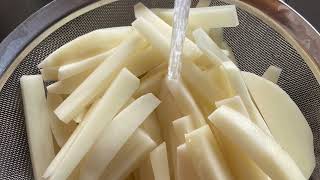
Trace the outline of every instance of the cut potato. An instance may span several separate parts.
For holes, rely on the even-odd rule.
[[[165,56],[165,58],[169,59],[171,41],[172,27],[170,26],[141,3],[139,3],[134,6],[135,14],[137,21],[132,24],[134,28],[135,28],[150,42],[152,46],[163,51],[160,52]],[[183,53],[182,55],[184,60],[191,61],[201,56],[202,53],[198,47],[190,40],[187,37],[184,42]]]
[[[181,144],[177,149],[177,166],[178,176],[177,180],[195,180],[199,179],[199,177],[196,172],[194,167],[193,166],[192,161],[187,150],[187,148],[186,144]]]
[[[50,67],[46,68],[40,69],[41,74],[44,81],[54,81],[58,80],[58,67]]]
[[[136,33],[131,33],[131,36],[117,47],[112,55],[96,68],[77,89],[76,88],[55,111],[55,112],[59,119],[67,123],[75,117],[79,113],[88,105],[94,101],[96,97],[103,93],[108,87],[112,81],[112,80],[122,68],[126,66],[131,59],[129,58],[135,54],[146,46],[146,42]]]
[[[222,45],[224,41],[223,30],[224,32],[223,28],[211,28],[208,33],[207,33],[212,40],[213,40],[221,49],[223,45]]]
[[[275,66],[270,66],[265,72],[262,77],[276,84],[277,84],[278,80],[280,77],[282,70],[282,69]]]
[[[232,88],[235,94],[240,96],[250,116],[250,119],[256,124],[266,133],[269,135],[271,135],[270,131],[264,120],[252,100],[246,85],[240,71],[233,62],[229,61],[230,62],[224,62],[223,65]]]
[[[208,30],[211,28],[231,27],[235,27],[239,24],[238,15],[237,17],[236,7],[233,5],[228,5],[224,6],[214,6],[210,7],[192,8],[191,7],[190,12],[187,30],[192,31],[198,28],[202,28]],[[174,13],[173,9],[153,9],[151,10],[167,23],[172,26],[173,20],[173,13]]]
[[[21,76],[20,82],[22,93],[23,102],[27,133],[30,152],[33,170],[33,175],[36,180],[41,180],[44,172],[50,162],[54,157],[54,152],[53,139],[50,130],[50,123],[51,119],[50,112],[48,106],[46,102],[45,92],[43,82],[41,75],[31,75],[29,76]]]
[[[185,134],[187,134],[191,132],[195,129],[193,122],[193,121],[190,116],[184,116],[184,117],[177,119],[172,122],[175,133],[177,137],[178,144],[180,145],[185,143]]]
[[[106,125],[108,125],[116,114],[130,98],[139,85],[139,79],[136,77],[126,69],[123,69],[115,79],[110,86],[101,99],[98,103],[95,109],[87,116],[85,118],[87,122],[84,127],[69,148],[66,153],[63,159],[59,163],[57,167],[50,178],[50,180],[59,180],[67,178],[75,167],[79,164],[80,161],[90,149],[103,131]]]
[[[189,155],[191,157],[193,165],[197,173],[197,176],[202,180],[212,179],[217,180],[229,180],[233,179],[229,168],[223,155],[221,147],[219,145],[217,140],[215,136],[211,131],[208,125],[202,127],[193,131],[185,136],[186,140],[186,144]]]
[[[137,130],[128,140],[112,160],[109,165],[105,170],[103,174],[100,179],[101,180],[121,180],[127,176],[136,169],[141,162],[148,157],[149,153],[156,147],[156,143],[142,130],[138,129]],[[93,176],[90,180],[94,180]],[[101,153],[105,154],[105,152]]]
[[[150,71],[144,76],[142,77],[140,86],[139,88],[134,95],[134,97],[139,97],[144,94],[149,93],[151,93],[157,96],[159,96],[160,91],[160,87],[162,80],[165,76],[167,73],[167,64],[165,63],[158,66],[154,69]]]
[[[71,77],[60,81],[58,81],[48,86],[47,85],[47,90],[49,93],[56,94],[71,94],[86,78],[93,72],[89,70],[87,71],[86,71]]]
[[[161,134],[161,132],[160,125],[155,112],[152,112],[142,124],[141,127],[157,144],[161,144],[163,142],[163,138]]]
[[[226,41],[223,41],[221,45],[222,50],[228,57],[233,63],[237,65],[238,64],[232,49],[227,43]]]
[[[155,180],[170,180],[170,175],[168,161],[167,152],[166,143],[164,142],[155,149],[150,153],[150,158],[154,174]]]
[[[212,0],[199,0],[199,1],[196,6],[197,8],[202,7],[208,7],[210,5],[211,1]]]
[[[227,138],[246,153],[271,179],[292,180],[301,180],[306,179],[298,167],[286,151],[282,149],[280,145],[271,137],[268,135],[256,125],[244,116],[228,107],[222,106],[215,111],[209,118],[215,127]]]
[[[71,135],[75,129],[76,127],[76,123],[72,122],[71,122],[68,124],[66,124],[59,120],[53,112],[53,111],[63,100],[59,95],[47,93],[47,103],[50,110],[49,109],[50,119],[50,125],[52,133],[59,147],[62,147]]]
[[[253,74],[245,72],[242,73],[246,84],[257,106],[268,126],[274,138],[281,146],[286,151],[287,151],[292,158],[297,164],[307,179],[310,177],[315,167],[315,158],[313,140],[313,135],[308,123],[296,104],[285,91],[275,84],[263,78]]]
[[[239,96],[234,96],[234,97],[222,100],[215,102],[217,108],[221,107],[222,106],[226,106],[240,113],[245,116],[245,117],[250,118],[250,117],[243,102]]]
[[[145,161],[141,163],[139,167],[135,172],[135,178],[138,180],[155,180],[154,176],[151,162],[150,157],[149,155],[145,160]]]
[[[58,75],[59,80],[61,80],[69,78],[75,75],[86,71],[90,71],[91,69],[91,72],[108,57],[114,52],[114,49],[111,49],[107,51],[92,57],[90,57],[81,61],[72,63],[71,64],[67,64],[60,67],[59,66]]]
[[[185,86],[181,80],[171,80],[165,79],[166,84],[168,87],[174,99],[176,104],[181,112],[185,115],[189,115],[192,117],[194,125],[197,128],[202,126],[207,123],[202,113],[191,94],[187,88]]]
[[[129,105],[122,111],[104,128],[103,132],[98,139],[95,144],[88,153],[85,158],[84,161],[85,166],[82,167],[80,176],[82,180],[89,179],[98,179],[102,174],[107,166],[110,165],[111,161],[116,155],[117,153],[126,142],[129,138],[134,132],[154,110],[158,106],[160,102],[156,97],[151,94],[147,94],[139,98]],[[113,135],[117,134],[117,136]],[[108,152],[107,154],[104,152]]]
[[[88,110],[89,109],[85,109],[77,115],[74,119],[74,121],[77,123],[81,123],[79,122],[83,121],[84,118]]]
[[[72,41],[64,45],[55,51],[51,54],[43,61],[38,65],[39,68],[43,68],[50,67],[59,66],[87,59],[88,58],[102,53],[115,47],[119,44],[131,34],[133,30],[132,27],[126,26],[124,27],[118,27],[102,29],[99,29],[79,37]]]

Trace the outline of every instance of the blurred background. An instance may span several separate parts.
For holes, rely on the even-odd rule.
[[[39,9],[52,1],[53,0],[1,0],[0,11],[0,42],[17,26],[33,13]],[[320,31],[320,9],[319,11],[320,4],[320,0],[285,0],[290,5],[306,18],[314,27]]]

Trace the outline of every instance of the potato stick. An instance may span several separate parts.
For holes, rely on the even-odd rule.
[[[58,80],[58,67],[50,67],[46,68],[40,69],[41,74],[44,81],[54,81]]]
[[[208,33],[207,33],[212,40],[221,48],[222,48],[222,45],[224,41],[224,37],[223,33],[224,29],[222,28],[211,28]]]
[[[141,180],[155,180],[152,167],[150,157],[149,155],[144,161],[145,162],[142,162],[137,170],[135,171],[136,179]]]
[[[141,82],[139,89],[135,92],[134,97],[139,97],[144,94],[149,93],[151,93],[157,96],[159,96],[160,91],[160,87],[162,80],[165,76],[167,73],[167,64],[163,64],[158,66],[157,69],[149,71],[146,75],[142,77]]]
[[[50,110],[49,109],[50,119],[50,125],[52,133],[55,138],[56,141],[60,148],[61,147],[62,147],[71,135],[74,130],[75,130],[76,126],[77,125],[73,122],[68,123],[70,124],[66,124],[59,120],[53,112],[53,111],[63,100],[59,95],[47,93],[47,103]]]
[[[150,35],[146,36],[146,33],[141,33],[145,36],[150,38],[146,38],[149,40],[153,47],[156,47],[162,44],[161,46],[168,46],[165,48],[166,52],[163,52],[166,58],[169,57],[170,45],[171,41],[172,27],[170,26],[160,18],[156,15],[149,9],[141,3],[139,3],[134,6],[135,11],[135,15],[137,19],[142,18],[148,22],[147,24],[150,23],[149,26],[150,26],[154,29],[156,34],[151,33]],[[187,38],[186,39],[184,43],[183,54],[184,59],[188,61],[190,60],[191,61],[201,56],[202,52],[200,50],[192,41]],[[166,42],[162,42],[153,40],[154,43],[151,42],[152,37],[158,36],[158,34],[163,36]]]
[[[191,156],[190,158],[188,151],[187,153],[187,148],[186,144],[181,144],[177,149],[177,166],[178,176],[177,180],[194,180],[199,179],[199,178],[192,163]]]
[[[123,42],[116,48],[114,53],[94,70],[77,88],[67,98],[55,111],[55,112],[60,119],[65,122],[68,122],[84,109],[84,107],[93,102],[95,98],[101,94],[107,89],[110,84],[112,80],[122,68],[126,66],[131,59],[129,58],[132,56],[140,49],[146,46],[146,42],[136,33],[131,33],[131,36]]]
[[[223,106],[215,111],[209,118],[215,127],[227,138],[246,153],[266,174],[270,176],[271,179],[295,180],[301,180],[306,179],[303,175],[298,167],[286,151],[283,150],[280,145],[276,143],[274,139],[268,135],[256,125],[247,118],[239,113],[227,107]]]
[[[218,108],[222,106],[226,106],[240,113],[245,116],[245,117],[250,118],[250,117],[246,108],[242,100],[239,96],[234,96],[234,97],[218,101],[215,102],[217,108]]]
[[[202,7],[208,7],[210,5],[211,1],[212,0],[199,0],[199,1],[196,6],[197,8]]]
[[[202,113],[191,94],[187,88],[185,86],[181,80],[175,81],[170,80],[166,79],[165,81],[177,105],[181,112],[185,115],[190,115],[194,121],[194,125],[197,129],[207,123]]]
[[[155,149],[150,153],[150,158],[152,167],[154,174],[155,180],[170,180],[170,176],[169,169],[167,152],[166,143],[164,142]]]
[[[250,116],[250,119],[256,124],[266,133],[272,136],[269,129],[257,108],[253,102],[250,95],[246,85],[240,71],[233,62],[229,61],[230,62],[224,62],[223,65],[230,83],[234,92],[234,94],[236,94],[240,96]]]
[[[193,165],[197,173],[201,180],[212,179],[222,180],[233,179],[232,175],[227,164],[224,156],[215,136],[211,131],[208,125],[206,125],[190,133],[185,136],[186,140],[186,144],[189,155],[191,157]]]
[[[79,113],[74,119],[74,120],[76,123],[80,123],[84,118],[85,114],[86,114],[88,109],[85,109]]]
[[[86,71],[71,77],[60,81],[58,81],[48,86],[47,85],[47,90],[49,93],[56,94],[71,94],[92,72],[93,71],[87,70],[89,71]]]
[[[226,41],[223,41],[221,44],[222,51],[227,55],[229,59],[237,65],[238,64],[232,49],[227,43]]]
[[[131,34],[133,30],[132,27],[125,26],[123,27],[116,27],[112,28],[100,29],[96,30],[84,35],[77,38],[64,45],[55,51],[51,54],[43,61],[37,66],[40,68],[51,67],[64,65],[83,60],[101,53],[111,49],[115,47],[119,44]]]
[[[163,142],[163,138],[161,134],[161,132],[160,125],[155,112],[152,112],[142,124],[141,127],[157,144],[161,144]]]
[[[59,180],[67,178],[80,161],[90,149],[101,134],[106,126],[111,122],[113,118],[116,114],[121,108],[130,98],[139,85],[139,79],[137,78],[131,73],[127,69],[123,69],[118,75],[106,91],[101,99],[92,113],[91,113],[85,118],[87,122],[82,130],[76,138],[62,160],[58,165],[54,172],[50,178],[50,180]]]
[[[73,76],[82,72],[90,70],[92,71],[108,57],[114,52],[114,48],[107,51],[92,57],[90,57],[81,61],[72,63],[71,64],[67,64],[59,67],[58,73],[58,77],[60,81],[61,80],[69,78]]]
[[[265,120],[274,138],[288,154],[289,154],[299,167],[306,178],[310,177],[316,165],[314,149],[313,134],[308,122],[299,108],[285,91],[275,84],[261,77],[251,73],[246,72],[242,72],[246,84],[254,101]]]
[[[211,28],[231,27],[235,27],[239,24],[238,15],[237,17],[236,7],[233,5],[228,5],[224,6],[214,6],[210,7],[192,8],[190,9],[190,13],[188,21],[188,26],[187,28],[191,31],[192,31],[198,28],[202,28],[208,30]],[[167,23],[171,25],[173,21],[173,9],[153,9],[151,10]]]
[[[110,164],[106,169],[100,179],[111,180],[121,180],[138,167],[140,163],[144,161],[148,156],[151,151],[156,147],[156,143],[142,130],[137,129],[135,133],[130,137],[126,143],[120,150],[110,163]]]
[[[147,94],[137,99],[121,112],[104,128],[103,132],[98,139],[86,156],[84,160],[85,162],[81,170],[81,179],[98,179],[102,175],[105,168],[110,164],[111,160],[115,157],[116,153],[120,150],[128,139],[134,132],[145,120],[159,104],[160,102],[156,97],[151,94]],[[118,135],[115,137],[116,133]],[[108,152],[107,154],[104,152]]]
[[[33,170],[34,178],[37,180],[41,180],[46,167],[48,166],[50,162],[54,157],[54,152],[53,139],[50,130],[50,114],[48,106],[46,102],[45,92],[43,82],[41,75],[32,75],[30,76],[22,76],[20,80],[23,102],[26,125],[31,158]]]
[[[190,116],[184,116],[184,117],[177,119],[172,122],[175,133],[177,137],[177,141],[179,145],[184,144],[185,142],[185,134],[187,134],[191,132],[195,129],[193,122],[193,121]]]
[[[262,77],[276,84],[277,84],[278,81],[280,77],[282,70],[282,69],[275,66],[269,66],[269,67],[264,73]]]

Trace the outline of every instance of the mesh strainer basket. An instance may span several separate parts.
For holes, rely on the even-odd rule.
[[[52,52],[61,46],[77,37],[96,29],[117,26],[129,25],[134,19],[133,5],[140,1],[149,7],[173,7],[174,0],[121,0],[114,2],[116,0],[56,0],[33,15],[23,23],[0,44],[0,171],[0,180],[33,179],[32,170],[28,147],[19,82],[21,76],[27,74],[38,74],[37,64]],[[291,97],[301,109],[313,131],[317,165],[311,179],[320,179],[320,83],[320,36],[315,29],[293,10],[285,4],[277,0],[231,0],[219,1],[213,0],[211,5],[236,4],[241,25],[235,28],[226,28],[224,34],[227,43],[231,46],[241,69],[261,75],[271,65],[275,65],[283,69],[279,84]],[[193,5],[198,2],[193,0]]]

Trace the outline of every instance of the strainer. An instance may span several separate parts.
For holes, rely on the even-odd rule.
[[[128,25],[134,20],[133,5],[140,1],[149,7],[172,8],[175,0],[121,0],[114,2],[116,0],[56,0],[34,14],[9,35],[0,45],[0,154],[0,180],[33,179],[32,170],[28,147],[19,82],[21,76],[27,74],[39,74],[36,65],[52,52],[61,46],[79,36],[99,28]],[[311,179],[320,179],[320,83],[320,35],[314,28],[292,9],[282,2],[277,0],[227,0],[221,1],[213,0],[211,5],[220,5],[228,3],[235,4],[238,8],[240,24],[237,28],[225,28],[224,35],[227,42],[232,48],[240,68],[260,75],[271,65],[275,65],[283,69],[279,84],[291,97],[301,109],[313,131],[317,165]],[[198,2],[193,0],[193,6]]]

